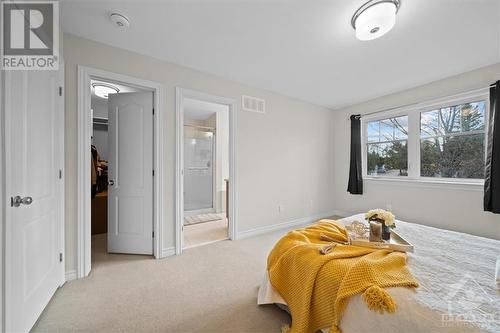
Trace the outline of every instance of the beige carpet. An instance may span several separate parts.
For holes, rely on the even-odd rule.
[[[184,248],[195,246],[212,242],[219,240],[223,240],[228,238],[228,223],[225,217],[222,219],[218,219],[217,221],[213,221],[202,223],[190,225],[186,225],[184,228]]]
[[[274,306],[256,306],[257,291],[265,270],[267,254],[275,242],[285,231],[235,241],[222,241],[208,245],[185,250],[182,255],[156,260],[144,256],[105,254],[104,236],[93,238],[93,270],[88,278],[69,282],[59,289],[34,328],[32,332],[122,332],[211,333],[279,333],[281,324],[290,322],[288,315]]]

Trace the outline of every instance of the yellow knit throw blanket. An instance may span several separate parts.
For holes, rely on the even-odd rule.
[[[280,294],[288,304],[292,317],[292,327],[284,327],[282,332],[293,333],[313,333],[322,328],[331,327],[330,333],[340,333],[339,323],[350,296],[362,293],[369,309],[382,313],[396,311],[396,305],[390,295],[382,288],[393,287],[415,287],[419,286],[406,266],[406,254],[402,253],[339,244],[329,254],[321,255],[319,250],[330,242],[320,240],[320,233],[342,242],[348,241],[347,231],[342,225],[332,220],[322,220],[309,227],[292,231],[278,241],[268,258],[268,271],[271,284]]]

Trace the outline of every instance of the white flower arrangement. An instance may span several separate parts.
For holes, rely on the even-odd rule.
[[[365,215],[365,219],[368,221],[377,221],[383,223],[387,226],[391,228],[395,228],[396,227],[395,222],[395,217],[391,212],[383,210],[384,209],[375,209],[368,211]]]

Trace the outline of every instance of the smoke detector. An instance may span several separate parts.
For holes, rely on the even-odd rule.
[[[127,28],[130,26],[130,22],[128,18],[124,15],[117,13],[111,13],[110,15],[110,19],[113,23],[113,24],[119,28]]]

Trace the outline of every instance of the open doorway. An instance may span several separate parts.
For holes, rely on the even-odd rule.
[[[229,161],[229,105],[214,103],[192,98],[186,98],[183,104],[184,148],[184,218],[183,222],[184,228],[184,248],[199,246],[228,238],[228,215],[227,211],[228,203]]]
[[[153,93],[147,90],[118,83],[108,80],[96,80],[92,79],[90,83],[91,95],[91,120],[92,124],[91,145],[91,235],[92,264],[96,265],[115,260],[122,260],[124,257],[116,254],[130,254],[153,255],[153,239],[152,198],[153,194],[152,181],[153,174],[144,170],[152,170],[153,158]]]
[[[162,87],[159,83],[83,66],[78,66],[78,158],[77,181],[78,189],[77,212],[77,278],[83,278],[90,273],[96,253],[92,253],[92,249],[98,250],[100,241],[100,255],[122,260],[124,253],[128,259],[139,258],[128,254],[135,254],[158,258],[173,254],[174,250],[164,249],[162,238],[162,221],[164,214],[163,200],[165,189],[162,182],[164,178],[163,135],[162,121],[164,110],[160,103]],[[98,102],[105,105],[107,100],[107,116],[99,111]],[[92,99],[92,95],[108,95],[98,100]],[[96,202],[98,195],[102,196],[100,205]],[[97,219],[92,226],[92,212]],[[106,148],[103,138],[108,140]],[[107,165],[107,176],[103,172]],[[93,243],[92,233],[96,236]]]
[[[193,247],[227,239],[233,240],[236,236],[237,208],[236,139],[236,120],[235,103],[233,99],[177,87],[176,92],[176,243],[175,250],[176,254],[181,254],[184,248]]]

